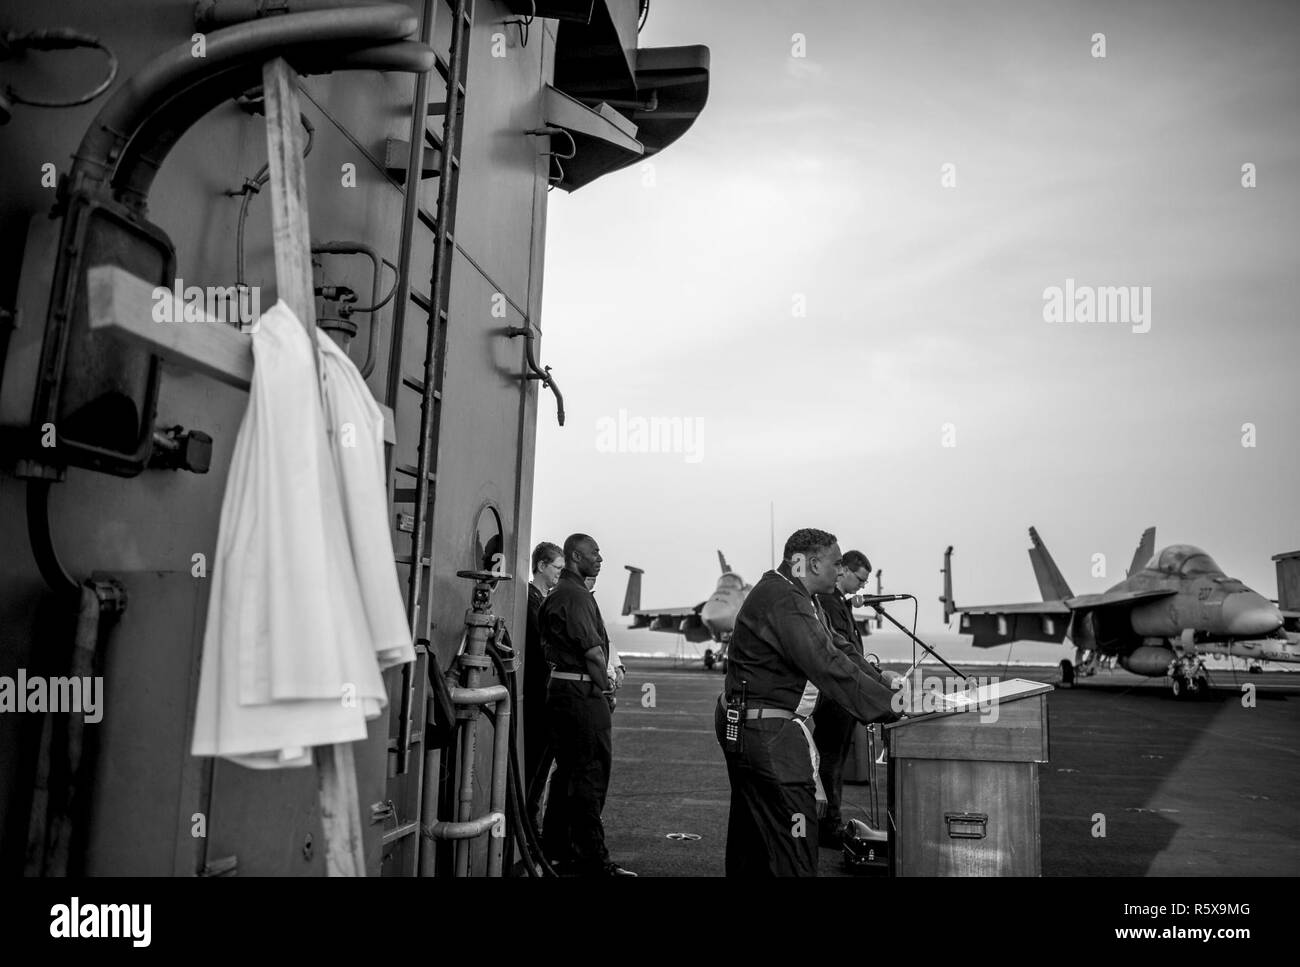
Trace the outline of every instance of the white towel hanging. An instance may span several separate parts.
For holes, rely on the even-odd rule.
[[[207,618],[192,750],[195,755],[221,756],[254,768],[310,765],[311,747],[365,739],[367,719],[375,718],[388,702],[379,668],[414,658],[393,562],[383,472],[382,416],[352,363],[326,338],[320,350],[326,413],[310,340],[295,315],[281,300],[266,313],[253,337],[254,367],[249,406],[238,433],[221,514]],[[351,424],[346,440],[327,430]]]

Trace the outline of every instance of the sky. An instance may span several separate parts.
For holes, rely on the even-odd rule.
[[[758,2],[654,0],[641,46],[706,45],[711,49],[710,100],[690,131],[660,154],[571,194],[550,193],[540,355],[564,390],[568,425],[557,427],[549,393],[539,403],[532,543],[584,530],[597,538],[606,562],[596,596],[608,621],[619,615],[628,563],[644,568],[644,607],[695,605],[717,582],[716,548],[751,583],[771,564],[770,507],[778,551],[793,529],[819,526],[867,553],[888,591],[918,596],[921,630],[942,628],[939,567],[950,544],[959,605],[1037,600],[1026,528],[1035,526],[1076,594],[1103,590],[1122,579],[1143,529],[1156,526],[1156,544],[1197,543],[1246,584],[1275,597],[1274,554],[1300,548],[1300,407],[1297,402],[1300,187],[1300,6],[1284,3]],[[1122,321],[1046,321],[1047,291],[1126,286],[1139,298]],[[643,453],[616,426],[677,418],[694,432],[675,452]],[[1243,187],[1243,165],[1253,165],[1255,187]]]

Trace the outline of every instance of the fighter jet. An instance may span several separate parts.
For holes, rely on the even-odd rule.
[[[626,565],[629,575],[622,615],[632,617],[631,629],[643,628],[680,634],[693,643],[711,641],[718,647],[706,649],[703,658],[705,668],[710,669],[717,663],[725,670],[727,648],[731,639],[736,616],[751,587],[728,565],[720,549],[718,555],[722,573],[712,594],[704,602],[688,607],[643,610],[640,605],[642,568]]]
[[[958,607],[953,597],[950,561],[953,547],[944,552],[944,621],[960,613],[959,633],[974,635],[974,647],[991,647],[1019,640],[1060,643],[1068,636],[1074,644],[1079,675],[1095,673],[1099,659],[1113,659],[1130,672],[1151,677],[1168,676],[1175,697],[1193,697],[1208,688],[1203,659],[1208,653],[1300,662],[1300,648],[1281,631],[1285,615],[1277,606],[1236,579],[1228,577],[1204,550],[1189,544],[1175,544],[1153,554],[1155,528],[1145,530],[1125,579],[1102,594],[1074,595],[1034,528],[1029,528],[1029,555],[1044,601],[1017,604]],[[1067,660],[1061,662],[1062,684],[1072,684],[1077,669]]]

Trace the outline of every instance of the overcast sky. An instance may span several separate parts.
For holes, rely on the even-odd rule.
[[[644,606],[695,604],[715,585],[717,547],[749,582],[769,566],[769,502],[775,502],[777,550],[795,527],[822,526],[884,568],[885,589],[922,598],[921,628],[938,628],[942,549],[952,543],[959,604],[1037,600],[1025,529],[1035,524],[1076,594],[1101,590],[1122,579],[1142,529],[1157,526],[1157,544],[1199,543],[1229,572],[1269,596],[1277,594],[1271,555],[1300,547],[1300,408],[1297,404],[1300,177],[1300,6],[1289,3],[1095,3],[821,2],[806,4],[655,0],[641,45],[707,44],[712,56],[709,104],[690,132],[650,163],[550,197],[541,353],[565,392],[568,425],[557,428],[549,393],[539,411],[533,542],[584,529],[598,539],[607,563],[597,595],[608,620],[618,615],[628,563],[645,567]],[[1045,322],[1045,289],[1074,285],[1150,287],[1149,332],[1135,322]],[[703,431],[695,454],[610,453],[600,431],[625,418],[680,417]],[[1093,554],[1106,554],[1106,577],[1092,577]],[[1257,188],[1242,187],[1244,164],[1254,164]],[[1095,33],[1105,34],[1105,58],[1093,56]],[[1257,445],[1241,445],[1249,422]]]

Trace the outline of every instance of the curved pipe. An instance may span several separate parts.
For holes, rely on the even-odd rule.
[[[456,841],[473,839],[491,831],[495,827],[503,826],[505,819],[504,812],[490,812],[480,818],[457,822],[439,821],[424,827],[424,835],[435,840],[452,840]]]
[[[376,250],[371,246],[362,242],[331,241],[312,245],[312,253],[343,255],[359,254],[368,257],[373,266],[372,285],[372,294],[369,307],[355,307],[349,310],[353,312],[364,311],[370,314],[370,328],[366,358],[359,371],[363,379],[367,378],[374,369],[378,337],[378,309],[388,301],[381,302],[380,290],[382,279],[382,262]]]
[[[111,180],[124,148],[141,125],[172,98],[176,89],[187,89],[192,83],[240,64],[260,63],[300,44],[354,43],[357,47],[401,39],[416,29],[417,21],[408,8],[399,4],[384,4],[379,6],[285,15],[223,29],[206,36],[205,57],[194,57],[189,41],[174,48],[150,62],[120,86],[91,123],[77,149],[67,185],[73,193]]]
[[[64,569],[57,556],[49,526],[48,497],[51,479],[33,478],[28,480],[26,498],[26,515],[31,549],[40,574],[50,588],[57,593],[68,594],[77,593],[80,586]]]
[[[355,8],[367,5],[363,0],[200,0],[195,6],[194,17],[196,28],[205,31],[219,29],[266,17],[283,15],[289,13],[299,13],[346,8]]]
[[[524,336],[526,341],[526,361],[531,372],[524,374],[524,378],[531,380],[536,379],[542,381],[542,386],[551,390],[556,397],[557,405],[557,416],[559,425],[563,427],[565,420],[565,414],[563,397],[551,373],[551,367],[540,368],[534,356],[533,347],[534,333],[530,327],[507,327],[506,332],[510,339],[519,336]]]
[[[142,210],[154,179],[169,153],[182,136],[205,115],[225,101],[261,84],[261,62],[236,66],[204,78],[174,96],[154,112],[139,128],[123,152],[112,180],[115,195],[121,200]],[[432,49],[416,42],[401,41],[362,49],[351,48],[303,46],[279,52],[301,75],[308,76],[343,70],[366,70],[426,73],[435,67],[435,55]]]

